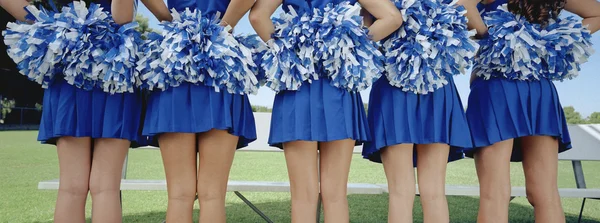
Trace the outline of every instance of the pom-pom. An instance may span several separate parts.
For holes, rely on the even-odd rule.
[[[359,91],[367,88],[377,79],[382,75],[384,70],[383,63],[383,55],[379,50],[377,44],[369,38],[367,29],[362,26],[363,17],[360,14],[361,7],[357,4],[352,6],[349,2],[344,2],[336,5],[328,4],[320,14],[313,17],[313,23],[317,31],[316,36],[317,42],[316,49],[316,56],[319,60],[320,66],[322,66],[323,75],[331,79],[331,84],[336,87],[350,91]]]
[[[448,84],[447,78],[451,78],[452,76],[465,73],[479,46],[471,37],[475,35],[475,31],[469,31],[467,27],[466,11],[464,7],[456,5],[456,1],[438,0],[395,0],[395,4],[402,12],[404,23],[401,28],[390,36],[383,44],[386,58],[386,74],[390,84],[400,88],[404,91],[408,91],[418,94],[428,94]]]
[[[316,30],[311,26],[310,21],[312,16],[307,13],[299,16],[291,6],[288,13],[282,13],[279,18],[274,19],[275,30],[271,38],[267,43],[269,49],[264,55],[261,61],[261,67],[265,71],[266,85],[276,91],[287,90],[298,90],[304,81],[317,80],[319,77],[315,71],[315,65],[317,61],[314,53],[315,49],[314,44]]]
[[[57,26],[66,28],[59,35],[62,40],[67,43],[67,52],[64,59],[65,66],[63,74],[66,81],[70,84],[86,90],[90,90],[101,84],[102,79],[109,69],[107,64],[104,62],[105,56],[110,48],[110,40],[115,31],[112,19],[109,14],[102,10],[101,6],[97,4],[91,4],[88,9],[83,1],[75,1],[67,6],[59,13],[55,16]]]
[[[151,90],[158,89],[166,89],[167,87],[172,85],[171,80],[176,87],[178,83],[171,79],[167,79],[170,77],[165,71],[165,67],[161,60],[161,55],[163,51],[161,44],[165,37],[160,34],[155,32],[149,32],[146,36],[147,38],[143,42],[138,52],[139,54],[139,58],[136,68],[142,81],[142,88]]]
[[[141,34],[134,29],[139,25],[135,22],[133,22],[120,26],[113,24],[118,31],[112,35],[109,43],[110,48],[104,58],[104,63],[107,67],[105,74],[101,79],[102,87],[105,92],[113,93],[134,92],[134,88],[141,85],[139,73],[136,69],[136,64],[138,57],[138,48],[142,43]]]
[[[8,22],[6,30],[2,32],[7,49],[8,56],[16,63],[20,73],[26,76],[31,80],[36,82],[46,89],[56,74],[62,72],[62,61],[65,54],[66,44],[63,39],[59,38],[59,34],[64,32],[65,27],[56,26],[54,17],[54,13],[43,9],[39,10],[33,6],[26,6],[28,13],[27,19],[36,21],[32,24],[21,22]]]
[[[259,85],[263,85],[266,81],[265,76],[265,72],[260,65],[262,62],[262,58],[268,49],[266,43],[262,41],[258,35],[253,34],[251,35],[243,35],[235,36],[239,43],[243,45],[250,50],[251,55],[254,62],[257,66],[251,66],[251,70],[255,75],[259,82]]]
[[[544,68],[543,76],[552,80],[557,80],[561,81],[575,78],[579,73],[581,64],[585,63],[594,52],[591,41],[591,35],[589,30],[583,26],[581,22],[572,17],[551,19],[547,26],[542,27],[540,33],[540,43],[545,46],[539,50],[543,50],[542,57]]]
[[[137,69],[142,73],[143,85],[150,89],[157,88],[163,90],[169,87],[177,87],[183,82],[198,84],[202,83],[207,86],[211,86],[217,91],[224,89],[231,93],[241,94],[254,93],[258,88],[258,81],[251,71],[251,67],[255,66],[250,50],[241,45],[228,31],[232,28],[221,26],[218,13],[211,18],[205,17],[200,11],[187,9],[182,12],[172,11],[173,21],[160,23],[163,28],[162,37],[152,36],[143,44],[148,48],[143,50]],[[161,55],[157,58],[159,51]]]

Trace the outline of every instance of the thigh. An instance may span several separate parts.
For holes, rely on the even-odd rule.
[[[204,196],[200,193],[217,193],[224,195],[226,191],[229,174],[238,142],[238,137],[230,134],[227,131],[214,129],[207,132],[200,134],[198,138],[199,158],[198,180],[197,184],[199,196]]]
[[[317,169],[318,163],[318,146],[317,142],[301,141],[295,141],[293,142],[288,142],[283,144],[284,151],[290,184],[293,191],[296,187],[311,186],[318,186],[318,173]]]
[[[548,136],[530,136],[528,137],[523,137],[521,141],[521,145],[523,149],[523,166],[526,182],[526,186],[529,188],[536,188],[537,191],[547,188],[547,190],[554,190],[557,186],[558,151],[558,139]],[[546,191],[550,193],[554,191]]]
[[[195,196],[196,186],[196,172],[197,168],[196,163],[196,134],[190,133],[165,133],[160,135],[158,139],[166,177],[168,194],[172,197],[188,196],[193,190]]]
[[[90,191],[94,188],[105,189],[118,189],[120,184],[124,160],[127,154],[130,145],[130,141],[121,139],[114,139],[105,138],[101,139],[95,139],[93,149],[91,173],[90,174]]]
[[[91,145],[91,138],[87,137],[78,138],[74,137],[62,137],[57,140],[57,150],[59,165],[59,169],[60,173],[59,177],[60,181],[60,189],[80,191],[85,190],[87,195],[91,165],[92,152]]]
[[[321,190],[323,194],[334,192],[338,190],[342,190],[339,192],[344,192],[344,196],[346,196],[347,185],[353,151],[355,144],[354,140],[347,139],[345,140],[341,140],[321,143],[320,148],[320,157],[319,161],[321,185]]]

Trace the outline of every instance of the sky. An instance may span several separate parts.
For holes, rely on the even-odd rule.
[[[600,112],[600,31],[593,35],[592,40],[596,53],[589,58],[588,62],[582,65],[579,76],[575,79],[562,82],[555,82],[561,102],[563,106],[572,106],[585,117],[589,115],[593,112]],[[252,105],[272,107],[275,94],[270,88],[262,86],[259,90],[258,94],[249,96]],[[462,101],[466,107],[467,106],[469,91],[469,79],[470,71],[466,75],[455,76],[455,82]],[[246,13],[235,28],[235,33],[255,33],[250,24]],[[148,18],[150,27],[154,29],[160,29],[159,24],[155,17],[141,3],[138,13]],[[365,103],[368,103],[370,88],[361,92],[362,98]],[[273,14],[277,17],[283,10],[279,9]],[[567,12],[563,15],[573,15]]]

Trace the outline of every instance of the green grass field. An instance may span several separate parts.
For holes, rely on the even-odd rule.
[[[40,181],[58,178],[57,156],[53,146],[40,145],[36,140],[36,131],[14,131],[12,132],[0,132],[0,222],[52,222],[53,209],[57,191],[39,191],[36,184]],[[235,180],[260,181],[288,181],[283,153],[237,152],[230,179]],[[123,206],[124,222],[161,223],[165,216],[167,192],[157,191],[124,191],[123,196]],[[387,195],[349,195],[351,222],[359,223],[386,222],[387,208]],[[155,150],[132,150],[130,154],[128,174],[128,179],[165,179],[159,152]],[[289,193],[245,193],[244,195],[266,213],[275,222],[290,222],[289,216],[290,206]],[[382,166],[362,159],[359,155],[354,155],[349,181],[359,183],[386,183]],[[451,222],[475,222],[478,205],[478,197],[468,197],[448,196]],[[447,185],[476,185],[477,181],[473,161],[468,159],[448,164]],[[261,218],[232,193],[227,195],[227,214],[228,222],[262,222]],[[525,198],[515,198],[510,205],[510,222],[534,222],[532,209]],[[600,163],[583,162],[588,187],[600,189]],[[575,188],[571,164],[567,162],[561,162],[559,168],[559,187]],[[600,222],[600,200],[587,200],[583,222]],[[576,222],[582,199],[562,199],[568,222]],[[511,167],[513,186],[524,186],[521,164],[515,163]],[[414,218],[416,223],[423,221],[418,197],[415,201]],[[87,215],[90,215],[91,203],[88,198]]]

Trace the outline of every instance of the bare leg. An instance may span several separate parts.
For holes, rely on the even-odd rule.
[[[225,206],[225,199],[227,188],[228,179],[236,148],[238,141],[238,137],[230,134],[227,131],[214,129],[208,132],[200,134],[198,141],[199,155],[199,164],[197,188],[200,207],[200,215],[199,222],[226,223]]]
[[[417,172],[420,197],[425,223],[432,222],[449,222],[449,215],[448,206],[445,194],[445,182],[446,170],[449,153],[449,145],[445,144],[428,144],[424,145],[417,145],[417,151],[418,155],[417,160]]]
[[[167,218],[167,223],[192,222],[192,217],[193,205],[196,193],[196,135],[185,133],[167,133],[159,135],[159,143],[166,176],[168,197]]]
[[[345,140],[341,140],[321,143],[320,152],[320,185],[324,214],[324,222],[349,222],[349,210],[347,198],[347,192],[348,178],[353,150],[355,144],[354,140],[347,139]]]
[[[122,222],[122,216],[120,200],[120,186],[123,163],[130,145],[130,141],[121,139],[105,139],[95,139],[93,152],[89,186],[92,199],[92,222]]]
[[[555,138],[547,136],[531,136],[529,137],[523,137],[522,141],[523,153],[523,166],[526,182],[526,191],[528,200],[534,208],[536,222],[551,223],[565,222],[565,217],[558,191],[557,180],[558,158],[558,142]]]
[[[85,207],[89,186],[89,179],[91,164],[91,138],[60,137],[57,142],[57,149],[60,173],[59,182],[59,188],[54,217],[54,222],[59,223],[81,223],[85,222]]]
[[[284,152],[290,181],[291,201],[292,214],[291,215],[292,223],[297,223],[314,222],[316,217],[319,192],[319,187],[317,167],[317,142],[297,141],[284,143]]]
[[[511,188],[510,181],[510,160],[513,144],[513,139],[496,143],[490,146],[480,149],[475,155],[475,161],[480,187],[480,201],[478,217],[478,222],[483,223],[488,223],[493,222],[504,223],[508,222],[508,209],[510,201]]]
[[[389,199],[388,222],[392,223],[401,222],[413,222],[413,207],[415,195],[415,180],[413,164],[413,144],[399,144],[384,148],[381,153],[381,156],[388,184]]]

